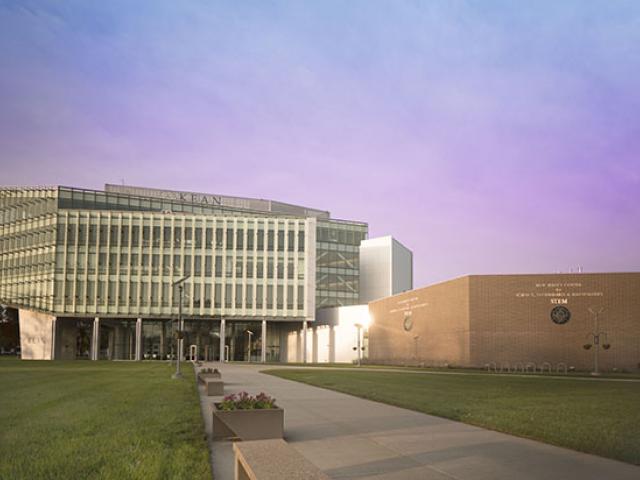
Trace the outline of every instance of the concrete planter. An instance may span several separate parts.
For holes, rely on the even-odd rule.
[[[206,373],[200,372],[202,373],[198,373],[198,379],[201,383],[205,383],[207,378],[208,379],[221,379],[221,373],[219,372],[215,373],[211,372]]]
[[[220,396],[224,395],[224,384],[222,380],[209,378],[205,380],[205,389],[207,396]]]
[[[214,403],[213,414],[213,439],[226,439],[255,440],[283,438],[284,426],[284,410],[278,407],[271,409],[237,410],[224,411],[219,409],[218,403]]]

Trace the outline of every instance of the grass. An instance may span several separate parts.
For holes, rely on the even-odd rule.
[[[396,372],[356,371],[336,369],[276,369],[263,372],[283,378],[297,381],[478,426],[635,464],[640,464],[640,382],[602,381],[589,381],[568,378],[516,377],[501,375],[437,375]]]
[[[464,373],[488,375],[496,376],[498,374],[493,371],[488,371],[484,368],[478,368],[458,367],[454,366],[448,367],[417,366],[403,365],[388,365],[363,363],[361,367],[357,367],[356,363],[312,363],[292,362],[287,364],[288,367],[323,368],[343,368],[352,369],[354,368],[372,370],[397,370],[412,371],[430,373]],[[539,371],[533,372],[528,371],[524,372],[518,371],[500,373],[500,375],[517,375],[555,377],[582,377],[593,378],[593,375],[587,371],[571,371],[566,373],[554,371],[550,372],[546,369],[543,373]],[[599,378],[640,379],[640,373],[636,372],[615,372],[608,371],[600,373]],[[282,362],[267,362],[268,365],[281,366]],[[265,365],[256,361],[251,364],[260,365]]]
[[[187,365],[184,380],[171,380],[172,367],[164,362],[99,362],[79,361],[71,362],[23,361],[11,359],[0,359],[0,478],[13,479],[187,479],[211,478],[208,448],[205,437],[197,390],[191,368]]]

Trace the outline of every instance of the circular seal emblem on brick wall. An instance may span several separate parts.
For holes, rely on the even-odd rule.
[[[571,316],[569,309],[563,306],[555,306],[551,311],[550,315],[553,322],[560,325],[567,323],[570,320]]]
[[[408,332],[412,329],[413,325],[413,321],[411,316],[411,312],[405,312],[404,318],[403,325],[404,330]]]

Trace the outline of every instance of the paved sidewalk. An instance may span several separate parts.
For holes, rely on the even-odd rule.
[[[262,374],[263,366],[230,364],[216,365],[222,372],[226,394],[244,391],[254,394],[263,391],[275,397],[285,411],[285,440],[332,478],[374,479],[378,480],[429,479],[519,479],[559,479],[566,480],[639,479],[639,467],[471,426],[464,424]],[[231,442],[211,442],[215,480],[233,479],[233,456]],[[211,432],[210,405],[215,397],[201,397],[208,431]]]

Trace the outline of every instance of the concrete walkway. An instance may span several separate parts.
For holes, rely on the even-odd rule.
[[[244,391],[255,394],[263,391],[275,397],[285,412],[285,440],[333,479],[343,478],[387,480],[414,479],[519,479],[561,479],[566,480],[639,479],[639,467],[507,435],[464,424],[262,374],[264,366],[229,364],[211,364],[222,371],[226,394]],[[215,480],[233,479],[233,456],[231,442],[211,442]],[[201,396],[207,431],[211,432],[211,402],[217,398]]]

